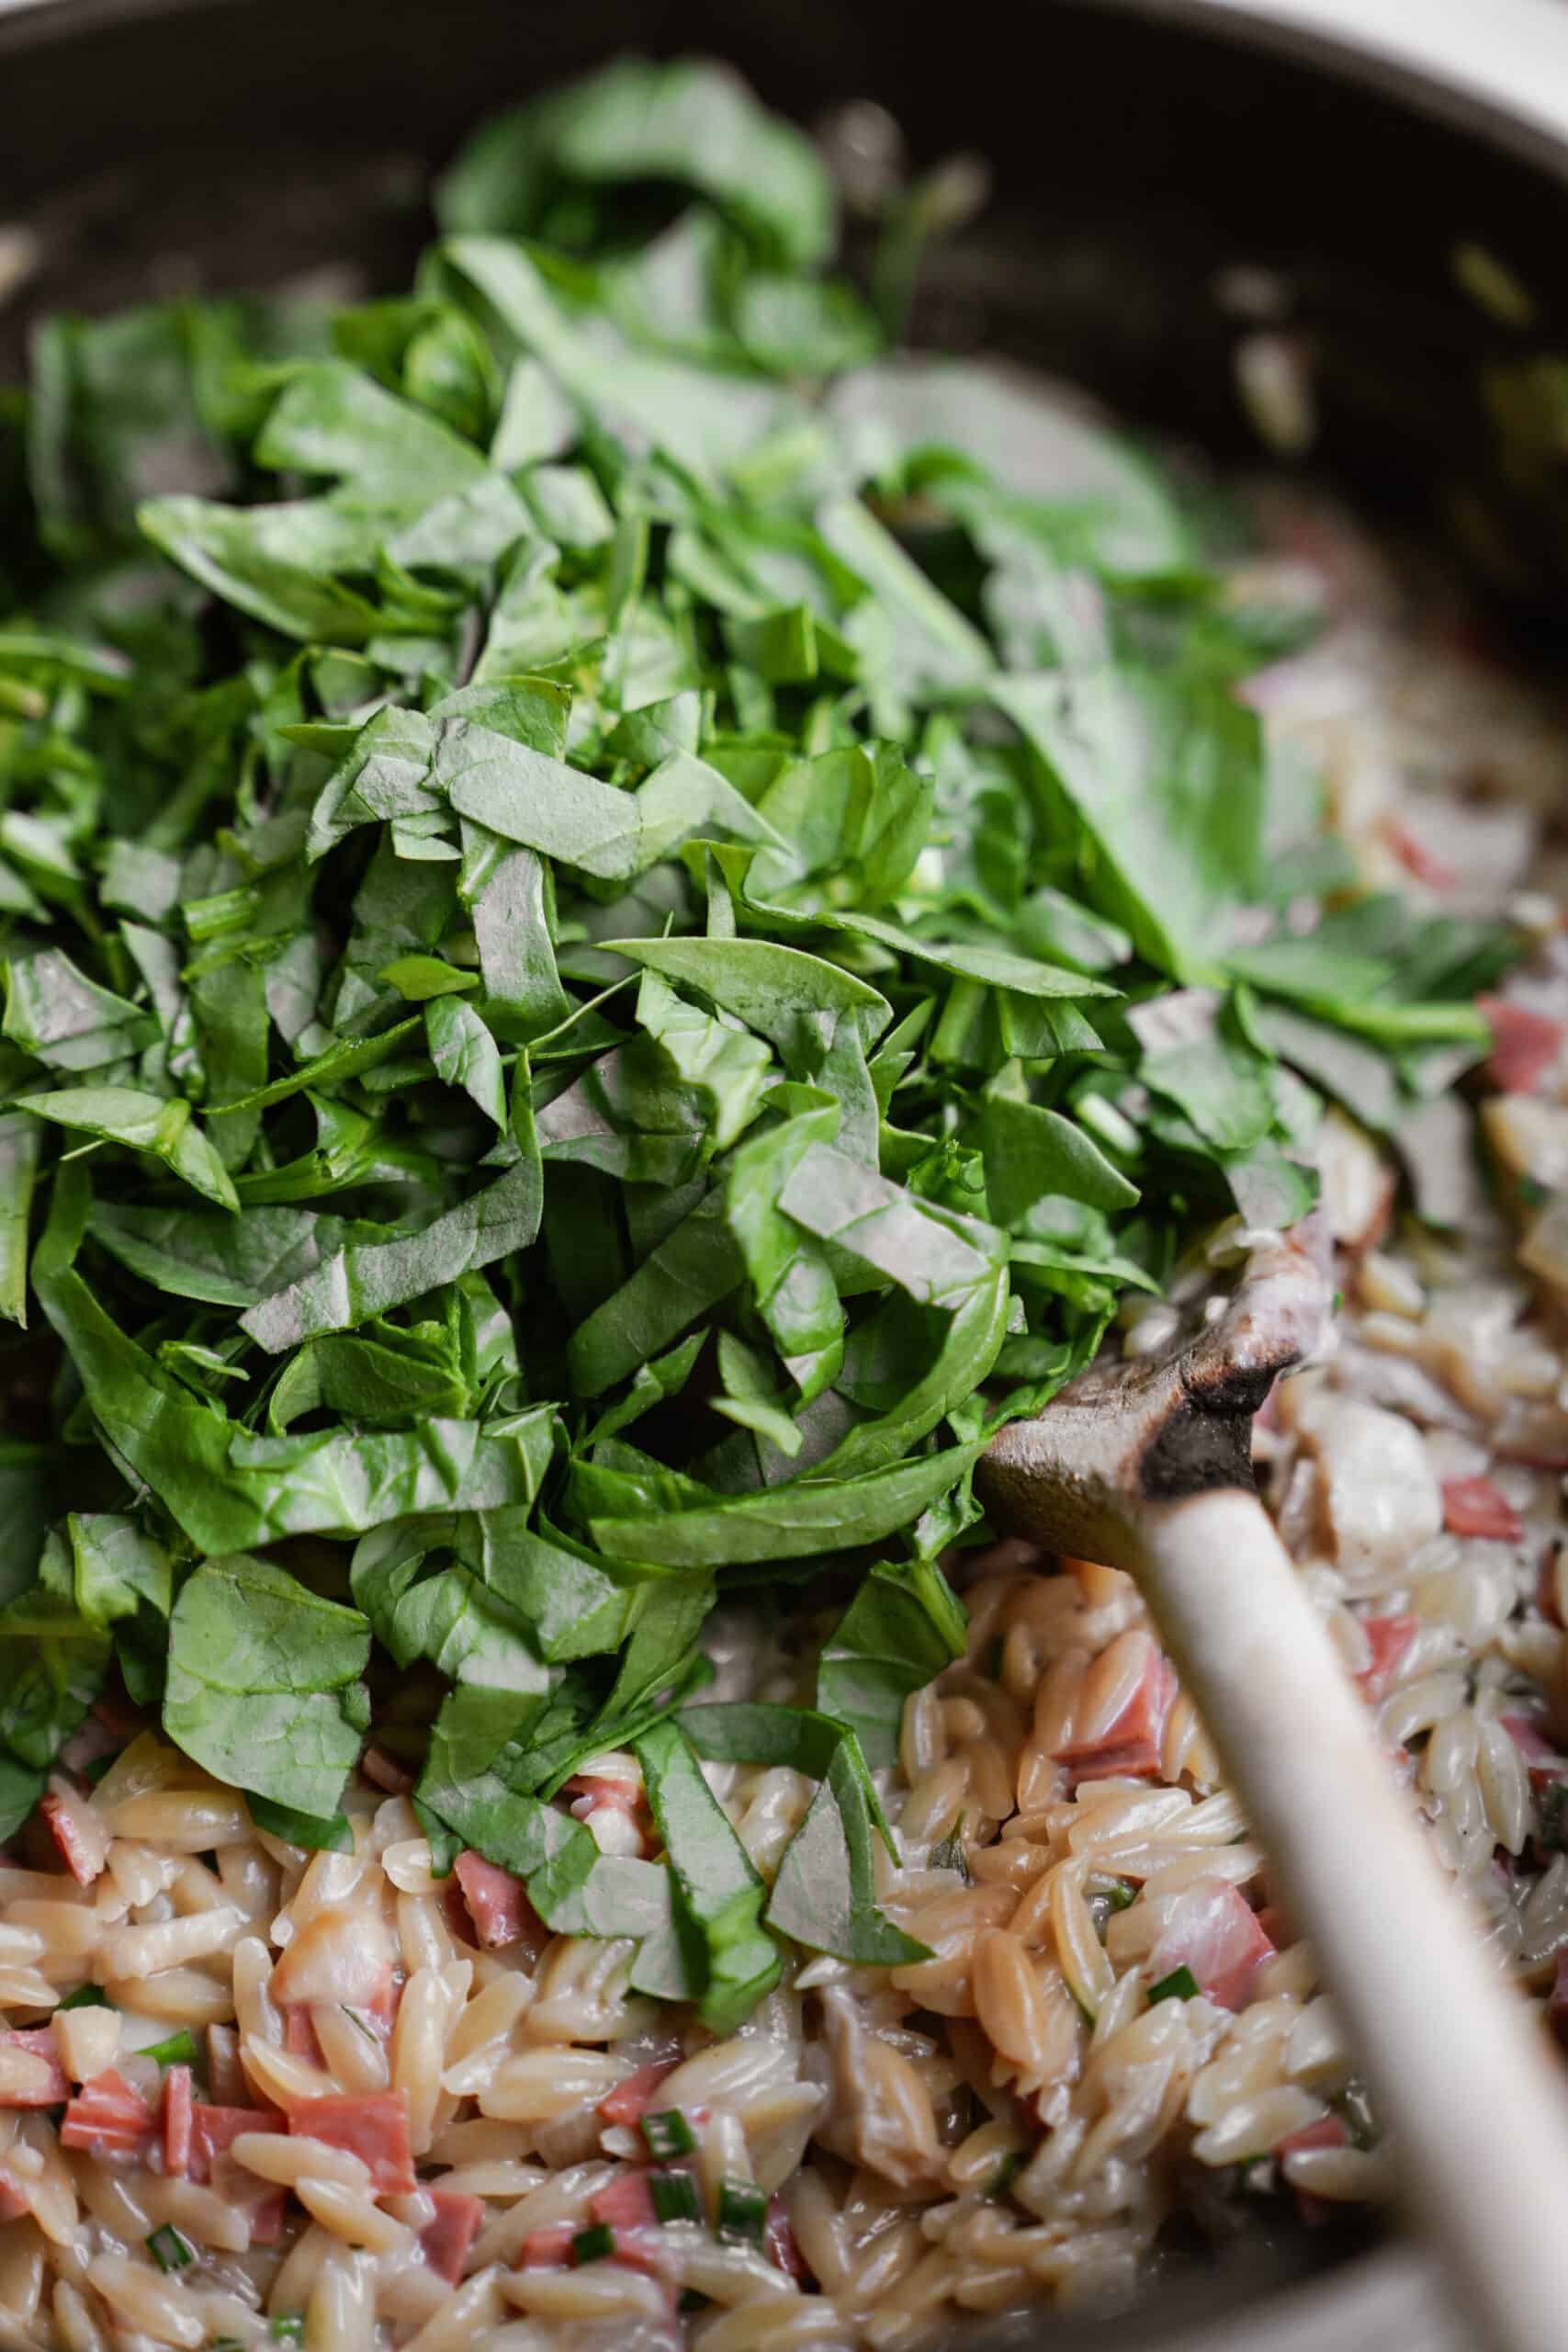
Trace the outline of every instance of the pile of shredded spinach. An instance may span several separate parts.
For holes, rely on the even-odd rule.
[[[877,1962],[915,1951],[874,1903],[874,1770],[893,1759],[901,1701],[962,1649],[963,1620],[938,1556],[979,1526],[970,1474],[998,1420],[1037,1409],[1091,1354],[1124,1292],[1156,1289],[1196,1227],[1237,1210],[1254,1226],[1303,1213],[1324,1094],[1389,1134],[1488,1038],[1471,1001],[1507,952],[1489,933],[1357,894],[1310,775],[1270,759],[1234,683],[1292,641],[1291,616],[1235,604],[1181,503],[1131,448],[982,368],[896,361],[873,308],[833,267],[835,197],[813,147],[715,67],[626,63],[490,125],[441,187],[443,234],[403,300],[186,302],[49,328],[26,397],[0,414],[6,507],[0,632],[0,916],[5,925],[0,1307],[11,1324],[0,1625],[0,1829],[23,1824],[59,1751],[96,1702],[131,1704],[298,1844],[346,1844],[340,1797],[368,1733],[406,1763],[442,1866],[464,1845],[520,1872],[552,1926],[640,1939],[633,1982],[729,2024],[775,1979],[789,1944]],[[715,1598],[759,1584],[774,1623],[796,1622],[817,1706],[693,1705]],[[793,1764],[818,1791],[769,1888],[708,1792],[699,1758]],[[607,1855],[552,1797],[586,1758],[629,1743],[641,1760],[668,1864]]]

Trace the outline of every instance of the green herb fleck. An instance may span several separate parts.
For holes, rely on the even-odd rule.
[[[696,2139],[684,2114],[679,2109],[669,2109],[655,2113],[646,2113],[641,2120],[641,2132],[650,2155],[657,2161],[662,2163],[694,2151]]]
[[[181,2270],[191,2266],[197,2258],[195,2248],[173,2224],[166,2223],[151,2233],[145,2243],[160,2270],[166,2274]]]
[[[682,2171],[655,2169],[649,2177],[649,2190],[657,2218],[662,2223],[700,2220],[701,2214],[695,2186],[690,2175]]]
[[[765,2226],[767,2203],[766,2194],[751,2183],[725,2178],[719,2185],[715,2227],[716,2234],[722,2241],[761,2246]]]

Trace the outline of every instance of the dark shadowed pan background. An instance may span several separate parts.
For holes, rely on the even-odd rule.
[[[429,232],[427,177],[481,115],[626,50],[729,57],[766,98],[810,123],[845,99],[874,98],[896,117],[918,166],[965,149],[989,159],[995,194],[977,228],[933,258],[916,312],[917,335],[951,348],[999,347],[1089,383],[1134,422],[1191,436],[1219,456],[1258,454],[1233,390],[1236,322],[1216,296],[1217,273],[1240,262],[1280,270],[1294,288],[1290,328],[1312,338],[1321,424],[1314,465],[1384,511],[1446,535],[1458,516],[1521,625],[1559,637],[1568,607],[1568,471],[1526,496],[1511,485],[1489,421],[1481,379],[1488,362],[1568,348],[1568,153],[1495,107],[1438,97],[1356,56],[1280,40],[1235,9],[1081,0],[975,0],[926,31],[894,0],[37,0],[17,8],[0,3],[0,386],[19,379],[31,322],[49,311],[279,283],[330,264],[353,263],[372,288],[399,288]],[[1175,2255],[1168,2286],[1138,2319],[1094,2327],[1041,2317],[1005,2331],[965,2321],[966,2343],[1033,2343],[1051,2352],[1459,2352],[1406,2258],[1334,2231],[1243,2240],[1213,2262]],[[1450,254],[1459,241],[1480,242],[1532,288],[1540,313],[1527,334],[1497,324],[1455,285]]]

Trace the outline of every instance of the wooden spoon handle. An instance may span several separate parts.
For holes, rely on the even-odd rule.
[[[1396,2135],[1400,2177],[1413,2218],[1445,2261],[1488,2352],[1562,2352],[1568,2344],[1568,2089],[1544,2036],[1482,1947],[1474,1918],[1430,1851],[1300,1580],[1260,1504],[1233,1488],[1134,1507],[1139,1582],[1297,1915],[1311,1938],[1370,2078],[1382,2123]]]

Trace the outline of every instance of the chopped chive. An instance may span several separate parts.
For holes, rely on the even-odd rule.
[[[1134,1883],[1117,1878],[1104,1893],[1104,1900],[1112,1913],[1121,1911],[1130,1906],[1137,1898],[1137,1887]]]
[[[100,1986],[90,1984],[84,1984],[56,2005],[57,2010],[68,2010],[91,2007],[115,2007],[113,2003]]]
[[[763,2238],[767,2201],[765,2194],[752,2184],[728,2178],[720,2183],[715,2228],[716,2236],[722,2241],[761,2246]]]
[[[1169,1998],[1190,1999],[1198,1996],[1201,1989],[1189,1966],[1181,1965],[1150,1986],[1147,1998],[1150,2006]]]
[[[999,2199],[1008,2195],[1013,2183],[1027,2161],[1025,2151],[1015,2149],[1003,2157],[984,2191],[987,2199]]]
[[[212,2340],[208,2352],[245,2352],[241,2339],[231,2335],[225,2335]]]
[[[302,2314],[285,2314],[273,2318],[269,2332],[270,2340],[278,2343],[299,2344],[303,2342],[304,2322]]]
[[[687,2173],[674,2170],[653,2171],[649,2177],[649,2191],[656,2216],[661,2223],[687,2221],[695,2222],[702,2218],[694,2183]]]
[[[691,2153],[695,2147],[694,2134],[684,2114],[679,2109],[671,2109],[653,2114],[645,2114],[641,2120],[642,2134],[650,2154],[659,2162],[666,2162],[679,2155]]]
[[[164,2223],[152,2233],[144,2242],[161,2271],[166,2274],[181,2270],[192,2265],[196,2259],[195,2248],[172,2223]]]
[[[194,2037],[188,2029],[182,2029],[163,2041],[144,2048],[141,2054],[154,2061],[162,2069],[176,2064],[197,2065],[200,2062],[200,2054]]]
[[[579,2267],[611,2256],[615,2250],[615,2232],[608,2224],[597,2223],[577,2233],[571,2240],[570,2252],[572,2265]]]

